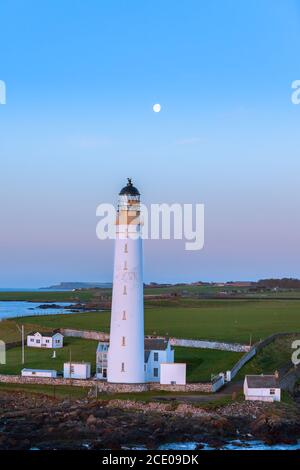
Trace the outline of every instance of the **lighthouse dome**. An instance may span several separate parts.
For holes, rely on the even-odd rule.
[[[120,195],[138,196],[140,195],[140,194],[137,188],[133,186],[131,178],[128,178],[128,182],[126,186],[122,188],[119,194]]]

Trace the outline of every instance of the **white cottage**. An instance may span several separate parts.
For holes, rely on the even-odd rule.
[[[61,333],[57,332],[42,334],[38,332],[31,332],[27,337],[27,346],[29,347],[44,348],[62,348],[63,346],[63,336]]]
[[[244,390],[245,400],[260,401],[272,402],[281,400],[281,390],[279,384],[278,375],[246,375],[244,382]]]
[[[64,375],[63,373],[64,378],[71,379],[89,379],[91,376],[91,365],[90,363],[82,362],[66,362],[68,363],[64,363]]]
[[[170,341],[164,338],[145,338],[144,344],[145,352],[145,382],[160,382],[160,373],[161,363],[174,363],[174,350],[171,348]]]

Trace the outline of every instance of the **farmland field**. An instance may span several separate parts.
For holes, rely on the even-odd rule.
[[[172,306],[145,308],[145,334],[153,334],[168,335],[180,338],[208,339],[213,340],[244,343],[249,344],[250,338],[255,342],[277,332],[300,332],[300,301],[296,300],[205,300],[195,302],[195,307],[185,306],[184,301]],[[91,312],[62,315],[48,315],[18,319],[18,322],[36,324],[51,328],[57,328],[61,327],[109,332],[110,312]]]

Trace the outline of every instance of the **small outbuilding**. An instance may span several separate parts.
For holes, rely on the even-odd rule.
[[[68,363],[64,363],[64,378],[71,379],[89,379],[91,376],[91,364],[86,362],[66,362]]]
[[[244,382],[244,390],[245,400],[260,401],[272,402],[281,400],[281,391],[279,383],[278,375],[246,375]]]
[[[160,383],[164,385],[186,385],[186,363],[160,363]]]
[[[57,331],[53,331],[55,332],[44,334],[39,333],[41,332],[34,332],[30,333],[27,337],[27,346],[29,347],[44,348],[48,348],[52,349],[57,348],[62,348],[63,346],[63,335]]]
[[[22,377],[30,377],[49,378],[56,378],[57,376],[57,371],[55,370],[51,370],[33,369],[23,368],[21,372]]]

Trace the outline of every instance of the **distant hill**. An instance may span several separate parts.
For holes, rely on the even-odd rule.
[[[40,288],[41,290],[45,289],[46,290],[69,290],[80,289],[101,288],[111,288],[113,284],[109,283],[108,283],[86,282],[61,282],[60,284],[54,285],[47,287]]]

